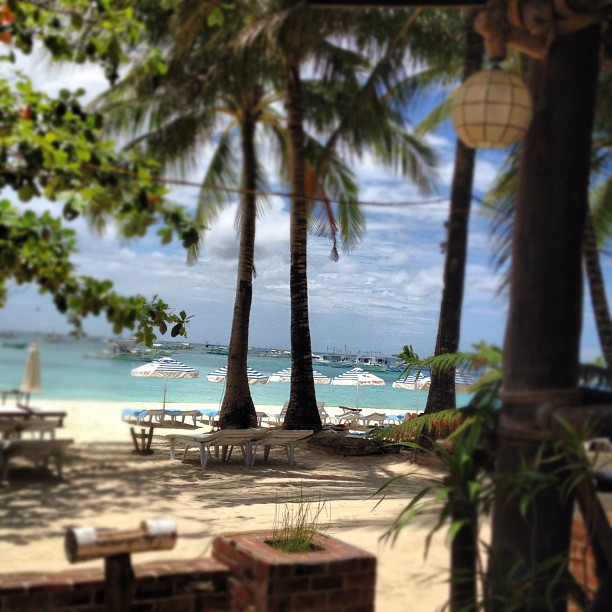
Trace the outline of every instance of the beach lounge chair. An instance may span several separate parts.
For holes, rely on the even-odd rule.
[[[198,426],[197,425],[196,419],[201,416],[201,411],[196,409],[190,410],[169,409],[165,409],[163,412],[162,422],[166,417],[170,417],[172,424],[177,423],[179,418],[181,423],[185,423],[185,418],[190,417],[193,421],[194,428]]]
[[[181,442],[186,444],[182,458],[183,463],[190,447],[197,447],[200,452],[200,460],[202,469],[206,468],[208,459],[211,455],[210,448],[215,447],[215,455],[219,456],[218,449],[222,447],[222,460],[228,461],[234,446],[240,446],[243,454],[245,465],[250,466],[252,462],[251,455],[252,451],[251,442],[265,436],[267,429],[226,429],[214,432],[210,434],[192,435],[179,434],[166,436],[170,443],[170,459],[176,459],[176,443]]]
[[[404,419],[405,414],[401,414],[399,415],[388,415],[385,420],[384,422],[390,425],[397,425],[402,423]]]
[[[123,408],[122,411],[122,420],[126,422],[131,422],[136,423],[140,419],[144,418],[147,414],[147,410],[143,409],[129,408]]]
[[[8,476],[9,464],[13,457],[20,456],[31,459],[37,462],[42,461],[46,468],[50,459],[55,459],[58,478],[62,476],[63,461],[65,450],[73,441],[72,439],[12,439],[0,441],[0,480],[6,480]]]
[[[264,460],[267,461],[271,447],[274,446],[284,446],[290,467],[293,467],[295,460],[295,445],[298,441],[309,437],[313,434],[313,430],[276,430],[270,432],[266,435],[255,440],[251,441],[251,465],[254,465],[257,448],[260,446],[264,446]]]
[[[145,426],[150,423],[160,423],[164,420],[165,412],[163,409],[124,409],[122,412],[122,419],[128,422]]]
[[[330,418],[328,414],[325,410],[325,402],[317,402],[317,407],[321,420],[322,424],[326,424]]]
[[[356,408],[351,408],[343,406],[338,407],[344,412],[335,418],[335,422],[338,424],[344,424],[349,427],[354,427],[358,425],[361,418],[361,410]]]
[[[370,414],[361,416],[360,418],[363,422],[364,425],[369,426],[378,426],[382,425],[387,418],[386,414],[378,412],[375,412]]]
[[[269,426],[276,427],[280,426],[284,421],[289,402],[287,400],[283,406],[281,410],[280,414],[276,415],[277,414],[270,414],[267,423]]]
[[[200,410],[201,418],[201,422],[206,422],[209,426],[214,427],[215,423],[218,419],[221,411],[217,410],[210,409],[208,410]]]

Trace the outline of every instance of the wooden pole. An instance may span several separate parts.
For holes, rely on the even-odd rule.
[[[588,199],[588,184],[600,36],[599,25],[554,40],[546,59],[532,62],[530,85],[534,100],[534,119],[524,142],[521,156],[514,233],[510,308],[504,348],[504,377],[502,421],[513,421],[513,430],[500,428],[496,465],[497,476],[515,475],[524,462],[533,462],[543,448],[544,441],[529,439],[535,427],[538,404],[578,404],[580,400],[577,388],[582,309],[581,238]],[[561,495],[559,482],[540,487],[525,509],[518,495],[510,491],[505,499],[497,498],[493,514],[489,609],[498,610],[507,599],[509,590],[523,588],[521,610],[555,612],[567,609],[567,583],[558,577],[563,575],[563,559],[568,553],[573,497]],[[540,464],[540,472],[550,474],[560,464]],[[508,582],[508,567],[513,567],[514,586]],[[556,562],[545,568],[544,564],[555,558]]]
[[[124,553],[105,558],[105,604],[109,612],[130,612],[134,586],[134,574],[129,553]]]

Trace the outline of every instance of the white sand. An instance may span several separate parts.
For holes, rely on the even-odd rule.
[[[426,562],[423,558],[425,539],[435,519],[434,515],[420,518],[402,531],[395,546],[378,541],[404,506],[424,486],[426,478],[441,475],[432,468],[407,464],[404,454],[344,458],[300,447],[296,452],[297,465],[290,470],[280,449],[272,449],[268,464],[258,461],[253,469],[245,467],[238,452],[227,465],[212,461],[204,472],[200,469],[197,450],[186,463],[169,460],[169,447],[161,435],[154,438],[154,454],[146,457],[133,455],[128,425],[121,421],[121,402],[35,401],[36,406],[64,410],[69,414],[57,436],[76,440],[68,454],[63,481],[24,469],[17,469],[8,484],[0,488],[0,538],[2,545],[0,572],[56,570],[68,567],[62,548],[65,528],[88,525],[121,529],[137,527],[143,518],[170,517],[178,523],[179,539],[174,551],[139,554],[133,562],[164,558],[190,558],[208,554],[212,537],[217,533],[272,528],[279,500],[302,495],[324,500],[331,516],[325,531],[378,556],[377,609],[383,612],[427,612],[440,609],[448,598],[447,575],[449,555],[441,534],[435,538]],[[370,498],[389,478],[399,474],[411,474],[384,500]],[[207,407],[201,405],[171,404],[171,408]],[[266,412],[280,412],[280,407],[257,407]],[[130,407],[159,407],[154,404],[130,404]],[[328,413],[339,414],[338,408],[326,409]],[[100,560],[88,564],[101,565]]]

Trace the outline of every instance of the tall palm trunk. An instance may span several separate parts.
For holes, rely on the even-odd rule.
[[[612,368],[612,324],[599,257],[592,215],[588,212],[585,221],[585,226],[583,232],[583,256],[597,330],[601,347],[607,366]]]
[[[444,273],[444,283],[435,351],[435,355],[458,352],[459,347],[461,316],[466,263],[469,219],[475,161],[475,150],[468,147],[458,140],[456,146],[454,172],[452,181],[448,231],[447,249]],[[430,387],[425,412],[431,413],[456,407],[455,384],[455,369],[432,370]],[[465,36],[465,51],[462,81],[481,69],[483,53],[483,39],[473,30],[474,11],[469,11],[464,22]]]
[[[286,79],[287,90],[285,102],[290,143],[291,202],[290,227],[291,354],[292,366],[290,396],[284,425],[285,429],[313,429],[318,432],[322,427],[320,417],[317,410],[313,374],[308,302],[307,265],[308,206],[304,197],[305,179],[303,113],[303,104],[299,66],[297,62],[288,61]]]
[[[526,506],[524,492],[498,497],[495,502],[492,523],[492,551],[490,558],[491,599],[488,610],[501,609],[508,595],[504,587],[523,590],[524,604],[516,610],[559,612],[567,610],[567,582],[564,578],[569,547],[573,500],[568,483],[574,472],[566,466],[566,482],[562,481],[558,453],[547,438],[547,422],[554,422],[554,406],[577,404],[580,400],[578,385],[579,355],[582,318],[582,231],[588,206],[588,189],[592,131],[599,58],[600,26],[592,26],[578,32],[561,36],[553,42],[545,59],[534,63],[530,83],[534,101],[534,116],[522,147],[513,240],[510,310],[504,348],[502,401],[496,458],[496,476],[515,478],[518,470],[527,465],[539,471],[539,478],[530,479],[538,483]],[[518,583],[508,585],[509,567]]]
[[[228,368],[226,382],[226,390],[220,414],[219,424],[221,428],[245,428],[256,426],[257,420],[256,412],[250,393],[247,375],[247,362],[250,314],[252,298],[252,284],[254,264],[254,252],[256,221],[256,198],[255,194],[256,182],[255,133],[256,123],[254,116],[246,114],[241,125],[242,169],[241,223],[237,283],[230,342],[228,353]]]

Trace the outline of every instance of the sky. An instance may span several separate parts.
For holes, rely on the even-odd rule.
[[[444,255],[440,245],[446,240],[445,222],[448,216],[448,201],[407,206],[392,203],[419,202],[447,196],[452,176],[455,136],[447,125],[429,139],[440,160],[435,194],[423,197],[405,179],[392,175],[368,156],[354,160],[354,172],[359,178],[361,201],[388,202],[389,206],[364,206],[368,230],[362,243],[350,254],[341,254],[339,262],[329,260],[330,242],[324,238],[309,239],[309,309],[313,351],[394,355],[409,343],[421,357],[433,354],[441,299]],[[138,241],[118,240],[111,227],[101,236],[92,233],[80,219],[71,225],[78,233],[79,253],[75,260],[81,273],[112,280],[120,293],[161,297],[177,311],[183,309],[194,316],[188,330],[188,341],[228,344],[236,283],[238,245],[234,222],[237,204],[233,201],[222,212],[217,222],[206,232],[197,265],[188,266],[180,242],[163,247],[153,232]],[[287,201],[273,196],[270,208],[258,222],[255,254],[257,275],[254,281],[250,336],[250,346],[290,349],[289,256],[289,213]],[[460,350],[469,350],[475,342],[503,344],[507,312],[507,296],[499,291],[501,278],[492,265],[496,245],[490,234],[490,220],[482,215],[475,201],[471,215]],[[63,317],[56,312],[48,296],[39,296],[35,288],[10,285],[8,304],[0,313],[0,329],[64,333],[71,330]],[[73,89],[83,86],[91,97],[105,89],[106,83],[98,68],[53,67],[30,59],[20,64],[38,87],[54,94],[62,87]],[[478,151],[475,179],[475,193],[482,194],[493,184],[503,155]],[[592,360],[600,354],[589,303],[586,299],[581,359]],[[110,328],[103,318],[89,318],[84,329],[91,335],[111,336]],[[192,206],[197,196],[196,188],[183,187],[172,192],[171,199]],[[32,204],[37,210],[50,209],[58,212],[61,205],[40,200]],[[612,266],[606,257],[603,261],[607,287],[612,279]],[[203,174],[197,168],[188,178],[197,182]],[[202,153],[203,165],[209,152],[205,149]],[[6,190],[1,196],[15,200]]]

